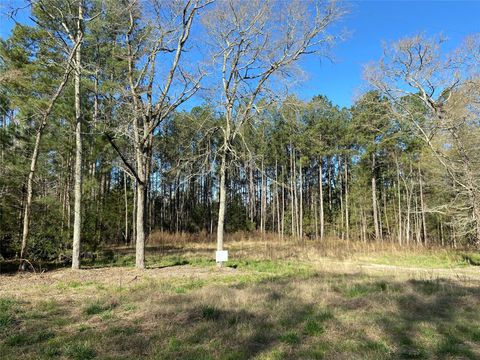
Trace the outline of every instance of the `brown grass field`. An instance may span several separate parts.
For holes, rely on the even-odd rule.
[[[220,269],[213,261],[214,244],[182,235],[177,237],[157,234],[151,239],[147,253],[147,271],[134,270],[132,248],[118,247],[104,250],[99,258],[79,271],[64,269],[43,272],[0,275],[0,359],[349,359],[480,359],[480,268],[472,264],[479,255],[473,252],[412,247],[401,249],[390,244],[372,244],[348,243],[333,239],[321,244],[311,240],[300,243],[274,240],[273,235],[262,240],[238,235],[229,236],[226,243],[231,260]]]

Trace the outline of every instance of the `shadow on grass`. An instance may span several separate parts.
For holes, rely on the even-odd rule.
[[[91,359],[95,358],[126,359],[317,359],[398,359],[405,358],[448,359],[457,358],[478,359],[480,355],[480,287],[447,280],[418,280],[400,281],[389,278],[375,278],[362,274],[316,273],[307,277],[293,277],[264,280],[239,287],[211,285],[177,294],[154,287],[140,287],[115,295],[119,298],[112,302],[112,294],[106,294],[90,304],[78,300],[73,305],[83,311],[76,311],[69,298],[52,303],[28,304],[6,300],[0,303],[0,331],[0,359],[13,359],[20,351],[27,358],[44,358]]]
[[[392,343],[397,345],[396,358],[423,358],[448,359],[457,358],[480,359],[480,324],[478,314],[480,310],[480,288],[476,286],[462,286],[450,280],[442,279],[435,280],[412,280],[408,281],[409,292],[398,297],[396,301],[396,311],[380,318],[379,323]]]

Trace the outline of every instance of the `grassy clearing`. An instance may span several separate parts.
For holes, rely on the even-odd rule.
[[[234,260],[219,269],[209,258],[210,249],[199,255],[197,244],[181,253],[157,254],[149,257],[150,270],[140,272],[128,267],[97,268],[75,272],[63,270],[41,275],[5,276],[0,278],[0,359],[59,359],[434,359],[480,359],[480,290],[478,280],[450,279],[428,276],[413,276],[386,270],[382,274],[342,267],[325,269],[308,260],[310,249],[304,249],[307,256],[299,260],[292,256],[269,250],[273,255],[263,259],[251,254],[262,254],[263,247],[255,249],[246,244],[236,244],[232,250]],[[418,262],[433,267],[447,263],[448,256],[426,263],[421,252]],[[129,258],[129,253],[111,259],[110,265]],[[386,254],[380,253],[377,258],[383,259]]]

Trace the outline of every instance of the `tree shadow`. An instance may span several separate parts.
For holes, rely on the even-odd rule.
[[[407,359],[414,358],[426,358],[445,359],[458,358],[479,359],[480,335],[479,319],[476,315],[480,309],[478,299],[480,299],[480,288],[476,286],[463,286],[453,281],[446,279],[437,279],[435,280],[409,280],[404,284],[408,289],[407,293],[398,297],[396,301],[396,311],[380,318],[378,322],[392,343],[396,345],[397,351],[394,357]]]
[[[61,314],[66,323],[59,323],[53,309],[21,322],[22,331],[33,334],[39,327],[39,319],[49,319],[43,326],[47,330],[55,324],[54,336],[37,345],[44,351],[57,351],[59,357],[66,354],[65,344],[89,345],[105,358],[206,359],[249,359],[257,357],[295,359],[402,359],[415,358],[446,359],[459,358],[478,359],[480,344],[480,288],[475,283],[465,284],[450,280],[399,280],[389,277],[374,277],[361,273],[349,274],[325,272],[317,272],[312,275],[268,279],[240,286],[210,284],[190,288],[184,293],[176,293],[174,288],[165,292],[161,284],[142,284],[127,291],[117,290],[114,307],[110,307],[112,292],[104,293],[104,298],[96,299],[95,315],[86,315],[82,303],[79,312],[72,309],[71,303],[58,302],[66,312]],[[16,337],[17,346],[26,351],[20,342],[22,338]],[[2,352],[2,342],[0,337],[0,356]],[[63,326],[68,327],[69,331],[63,332]]]

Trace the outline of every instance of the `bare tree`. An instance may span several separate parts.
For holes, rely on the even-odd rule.
[[[294,66],[303,55],[319,53],[334,42],[335,38],[327,33],[327,29],[343,15],[344,11],[333,1],[272,1],[254,0],[250,1],[228,0],[221,0],[202,18],[209,33],[213,49],[212,54],[220,73],[222,87],[221,106],[224,111],[224,120],[221,129],[223,139],[219,151],[219,205],[217,231],[217,250],[222,250],[224,241],[224,227],[226,207],[226,173],[229,160],[236,156],[233,144],[237,137],[241,138],[243,125],[252,120],[261,107],[260,102],[268,93],[270,81],[274,76],[278,79],[287,77],[292,73]]]
[[[130,0],[125,5],[125,15],[129,23],[127,31],[123,34],[126,51],[127,73],[128,86],[125,94],[125,98],[131,111],[126,118],[125,124],[115,133],[108,128],[106,136],[136,181],[136,268],[145,268],[145,223],[147,204],[147,193],[150,176],[154,134],[162,122],[197,91],[204,75],[201,71],[189,72],[181,61],[191,29],[193,21],[198,11],[210,3],[210,1],[192,0],[177,0],[170,2],[157,0],[141,3],[136,0]],[[127,138],[132,145],[134,165],[117,143],[116,138]]]
[[[457,228],[464,230],[463,235],[470,236],[475,239],[475,243],[480,247],[480,204],[479,163],[477,153],[479,146],[478,139],[479,125],[479,65],[480,43],[478,35],[469,37],[461,47],[446,57],[442,56],[441,47],[444,41],[441,37],[427,38],[422,34],[396,42],[385,49],[383,59],[366,69],[366,77],[372,85],[378,89],[392,101],[394,115],[410,127],[426,144],[449,176],[451,191],[456,194],[452,206],[468,216],[457,217]]]

